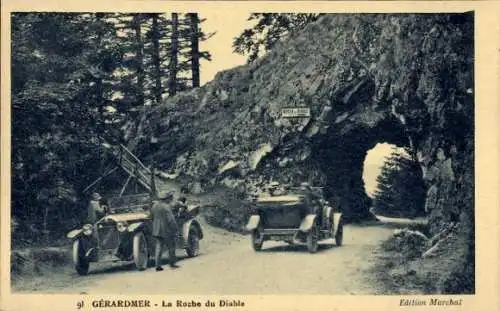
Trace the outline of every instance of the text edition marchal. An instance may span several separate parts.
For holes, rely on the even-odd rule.
[[[451,298],[445,299],[432,298],[428,299],[409,299],[402,298],[400,301],[399,306],[461,306],[462,304],[462,300],[464,299],[455,299]]]

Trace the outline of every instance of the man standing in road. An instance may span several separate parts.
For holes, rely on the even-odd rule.
[[[156,271],[162,271],[163,269],[161,265],[161,258],[164,250],[163,246],[166,245],[169,253],[169,265],[173,268],[177,268],[176,262],[177,260],[175,252],[176,246],[176,238],[178,231],[178,227],[171,205],[173,198],[172,193],[160,192],[158,195],[158,200],[154,202],[151,211],[153,223],[152,228],[152,236],[156,239],[155,252]]]

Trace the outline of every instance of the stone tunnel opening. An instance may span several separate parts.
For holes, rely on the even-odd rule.
[[[334,128],[329,130],[323,138],[316,141],[313,147],[314,152],[313,156],[322,169],[324,176],[324,193],[327,199],[339,208],[344,214],[346,221],[355,222],[373,218],[370,209],[372,202],[371,197],[366,193],[363,175],[366,156],[377,144],[388,144],[400,147],[410,147],[409,140],[400,121],[392,117],[388,117],[374,126],[355,126],[347,132],[340,132]]]

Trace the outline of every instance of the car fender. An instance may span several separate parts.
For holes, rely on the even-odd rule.
[[[310,214],[306,216],[302,221],[299,228],[299,231],[306,233],[306,232],[310,231],[314,224],[316,220],[317,215],[313,214]]]
[[[258,215],[251,215],[247,224],[245,227],[246,231],[250,232],[256,229],[258,226],[260,222],[260,216]]]
[[[186,241],[187,241],[189,234],[189,232],[192,226],[196,227],[199,233],[199,239],[201,240],[203,237],[203,232],[201,226],[197,220],[195,219],[190,219],[183,224],[182,229],[182,236],[185,242]]]
[[[144,228],[145,224],[144,222],[136,222],[129,225],[128,224],[127,231],[130,232],[135,232]]]
[[[339,225],[342,220],[342,213],[334,213],[333,216],[333,234],[335,235],[337,232]]]
[[[67,233],[67,235],[66,235],[68,239],[73,239],[71,240],[78,238],[81,234],[82,236],[83,230],[82,228],[78,229],[75,229]]]

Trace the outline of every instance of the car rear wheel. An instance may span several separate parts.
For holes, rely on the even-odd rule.
[[[147,242],[145,236],[143,232],[138,232],[134,235],[133,240],[133,255],[134,263],[136,267],[136,269],[141,270],[141,271],[146,269],[148,265],[149,255]]]
[[[189,257],[194,257],[198,255],[199,253],[199,234],[197,229],[193,227],[189,230],[186,252]]]
[[[316,224],[314,224],[310,231],[309,231],[307,235],[306,242],[307,248],[310,253],[316,253],[318,249],[318,228]]]
[[[258,227],[258,228],[252,231],[252,245],[254,250],[256,251],[260,251],[262,249],[263,241],[264,243],[264,238],[263,231],[261,227]]]
[[[73,243],[72,248],[72,254],[73,262],[75,269],[79,275],[86,275],[88,274],[89,266],[89,262],[87,258],[85,257],[83,248],[81,245],[80,240],[76,239]]]
[[[340,221],[338,226],[337,231],[335,235],[335,241],[337,246],[341,246],[343,241],[343,225],[342,221]]]

